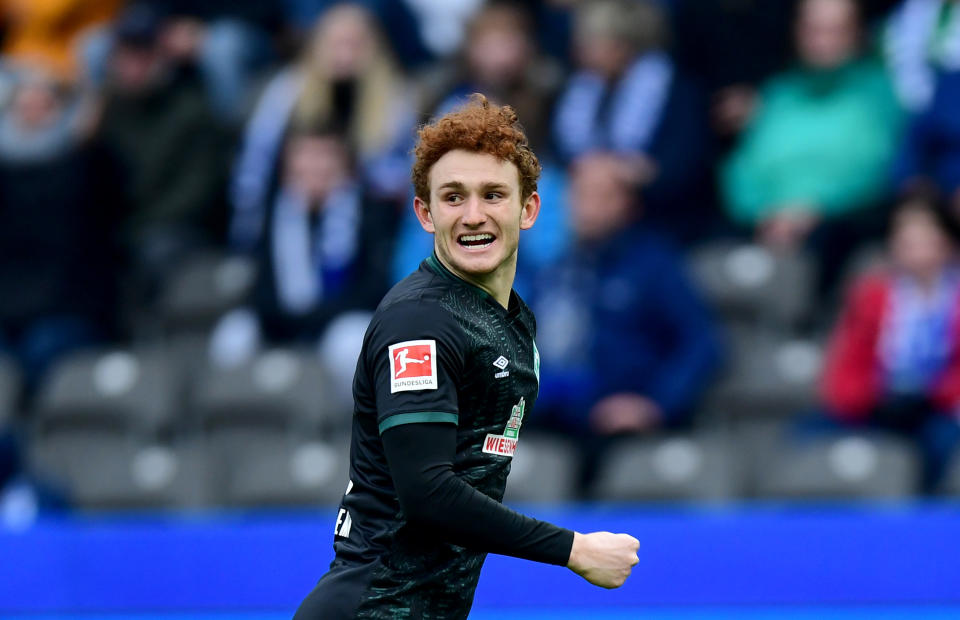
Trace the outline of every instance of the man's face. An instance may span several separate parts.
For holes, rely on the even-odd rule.
[[[315,61],[325,68],[329,77],[335,80],[344,80],[356,78],[365,71],[376,51],[376,38],[364,16],[364,11],[345,4],[328,14],[316,36],[313,51]]]
[[[484,281],[506,269],[515,268],[520,229],[531,228],[539,211],[539,196],[534,192],[525,202],[521,202],[518,170],[512,162],[499,160],[492,155],[454,149],[442,156],[431,168],[429,205],[419,198],[415,199],[415,210],[424,229],[434,234],[436,251],[442,262],[456,274],[472,282]]]
[[[940,227],[932,214],[922,210],[907,208],[894,217],[890,246],[893,262],[900,268],[918,278],[928,278],[937,275],[950,262],[952,250],[949,238]]]
[[[595,155],[584,157],[574,165],[571,177],[571,223],[574,231],[578,238],[584,241],[599,241],[609,237],[626,226],[631,221],[634,200],[623,162],[610,155]]]
[[[347,153],[343,143],[333,137],[319,136],[299,136],[290,141],[286,153],[286,182],[306,199],[312,208],[323,207],[323,202],[332,191],[349,180],[350,176]]]
[[[53,86],[47,83],[36,81],[32,81],[19,86],[14,96],[12,109],[14,116],[22,127],[32,130],[43,128],[51,125],[60,117],[61,103]]]
[[[469,64],[473,72],[482,84],[494,86],[512,85],[522,80],[532,52],[530,43],[524,32],[519,28],[487,28],[473,34],[469,41],[466,51]]]
[[[606,79],[614,79],[622,73],[629,65],[634,55],[628,44],[611,37],[603,37],[595,35],[584,35],[576,40],[576,54],[581,66],[588,70],[596,72]]]
[[[121,92],[134,95],[148,91],[156,82],[163,69],[163,60],[160,54],[156,49],[119,44],[114,50],[111,59],[111,70],[114,83]]]
[[[858,20],[855,4],[849,0],[806,0],[801,7],[796,27],[796,38],[799,57],[806,65],[821,69],[830,69],[841,65],[849,60],[856,52],[858,40]]]

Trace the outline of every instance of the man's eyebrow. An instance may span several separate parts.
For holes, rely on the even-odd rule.
[[[504,191],[509,189],[509,184],[495,181],[482,183],[481,188],[486,191],[493,190],[497,190]],[[465,190],[468,187],[463,183],[459,181],[449,181],[438,186],[438,190],[449,189]]]
[[[462,189],[466,188],[464,184],[458,181],[450,181],[443,184],[438,187],[438,189],[445,189],[449,188],[458,189]]]

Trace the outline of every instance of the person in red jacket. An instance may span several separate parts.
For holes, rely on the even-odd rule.
[[[960,440],[960,265],[958,261],[955,225],[940,205],[930,197],[916,195],[903,198],[892,215],[886,263],[860,277],[854,284],[831,337],[822,383],[822,400],[830,417],[845,426],[865,426],[894,432],[915,439],[924,457],[924,489],[933,489]]]

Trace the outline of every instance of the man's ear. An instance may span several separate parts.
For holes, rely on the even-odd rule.
[[[432,219],[429,204],[419,197],[415,197],[413,205],[416,216],[424,230],[429,233],[435,233],[435,228]]]
[[[520,229],[525,230],[532,228],[538,216],[541,205],[540,195],[536,192],[532,192],[522,207],[520,223]]]

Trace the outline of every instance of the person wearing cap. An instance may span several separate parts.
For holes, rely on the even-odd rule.
[[[202,243],[215,233],[215,219],[225,177],[226,155],[222,137],[199,85],[176,72],[159,44],[162,22],[159,14],[142,5],[135,5],[126,10],[116,22],[102,112],[96,138],[122,166],[124,172],[117,181],[125,193],[128,206],[119,223],[123,242],[134,261],[148,270],[161,269],[180,253]]]

